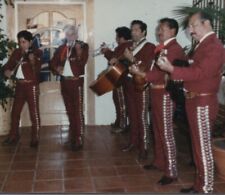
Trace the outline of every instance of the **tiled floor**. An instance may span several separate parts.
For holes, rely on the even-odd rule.
[[[84,150],[77,152],[68,151],[63,144],[66,140],[67,136],[67,130],[59,126],[42,127],[41,132],[41,140],[38,149],[33,149],[29,147],[30,135],[29,128],[23,128],[20,142],[17,146],[13,147],[0,146],[0,187],[1,192],[85,192],[140,192],[165,193],[163,192],[177,193],[183,187],[189,187],[192,183],[194,176],[194,169],[188,165],[188,158],[187,154],[179,152],[178,158],[179,170],[179,178],[176,183],[163,187],[156,184],[162,175],[160,171],[144,171],[141,166],[147,162],[139,162],[136,158],[137,156],[135,151],[126,153],[121,152],[120,148],[127,143],[127,135],[117,135],[110,133],[110,126],[104,126],[86,127],[86,134]],[[225,181],[216,178],[215,192],[225,192]],[[152,152],[150,150],[149,160],[150,162]],[[1,142],[5,137],[0,137]]]

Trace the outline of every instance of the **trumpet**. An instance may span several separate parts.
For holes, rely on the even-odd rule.
[[[100,51],[104,48],[114,49],[116,45],[116,43],[115,42],[108,44],[107,44],[103,42],[100,46],[100,47],[94,50],[92,56],[94,57],[104,54]]]

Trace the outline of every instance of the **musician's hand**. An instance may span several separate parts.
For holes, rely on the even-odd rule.
[[[125,59],[126,57],[129,61],[134,62],[134,57],[132,51],[127,48],[126,48],[124,52]]]
[[[60,75],[64,74],[63,73],[63,68],[64,67],[60,66],[56,68],[57,73]]]
[[[8,70],[5,70],[4,75],[8,78],[10,78],[12,75],[12,71]]]
[[[137,65],[133,65],[129,67],[129,71],[131,74],[140,76],[144,78],[146,76],[145,72],[142,72]]]
[[[28,56],[29,61],[32,63],[36,62],[35,61],[35,57],[33,53],[30,53]]]
[[[110,65],[112,66],[118,63],[118,59],[116,58],[112,58],[109,62]]]
[[[163,70],[167,72],[172,73],[174,69],[173,65],[171,64],[167,58],[168,57],[162,56],[164,57],[160,57],[157,61],[157,64],[161,70]]]
[[[135,65],[133,65],[129,67],[129,72],[132,74],[136,74],[140,73],[140,69]]]

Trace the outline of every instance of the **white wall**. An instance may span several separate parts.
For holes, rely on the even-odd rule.
[[[6,15],[6,6],[4,2],[0,2],[2,3],[2,7],[0,9],[1,16],[2,14],[4,17],[0,23],[1,29],[4,29],[2,30],[6,31],[6,20],[7,22]]]
[[[159,19],[163,17],[174,17],[172,10],[181,5],[191,5],[193,0],[126,0],[94,0],[94,43],[96,48],[103,42],[110,43],[114,42],[115,36],[114,30],[119,26],[129,26],[131,21],[135,19],[140,19],[147,23],[148,27],[148,40],[156,44],[155,35],[155,28]],[[112,95],[113,94],[109,93],[105,95],[100,97],[96,96],[95,101],[95,120],[97,125],[104,124],[109,124],[115,120],[115,109],[112,100]],[[107,65],[107,61],[101,56],[95,58],[95,78]],[[189,42],[183,32],[178,34],[178,41],[184,46],[190,43]],[[6,28],[7,19],[5,17],[2,23],[1,22],[1,27]],[[6,16],[6,9],[2,8],[1,12]],[[55,2],[62,2],[66,0],[54,0]]]
[[[147,23],[148,27],[148,33],[147,37],[149,41],[156,44],[155,34],[155,28],[159,19],[165,17],[174,17],[173,11],[177,6],[186,5],[191,5],[193,0],[127,0],[95,0],[94,6],[95,6],[94,18],[95,28],[94,36],[95,38],[95,45],[96,49],[102,42],[110,43],[114,42],[115,35],[114,30],[119,26],[129,26],[131,21],[135,19],[140,19]],[[112,94],[110,93],[100,97],[96,97],[95,101],[96,105],[96,124],[109,124],[115,120],[115,111],[114,106],[112,100]],[[107,61],[101,56],[95,58],[95,70],[96,77],[107,65]],[[182,46],[188,45],[190,43],[184,34],[184,32],[180,32],[178,36],[178,40]]]
[[[7,34],[7,18],[6,14],[7,16],[6,11],[6,6],[4,2],[2,2],[2,8],[1,6],[0,11],[1,15],[5,16],[3,17],[1,22],[0,23],[1,29],[3,29],[3,33],[6,34]],[[8,61],[7,60],[8,59],[3,60],[2,64],[4,64]]]
[[[225,78],[223,75],[221,82],[218,94],[218,99],[219,103],[225,105]],[[225,67],[225,64],[224,65]]]

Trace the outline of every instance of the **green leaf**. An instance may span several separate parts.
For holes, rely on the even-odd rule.
[[[214,19],[214,23],[218,23],[219,21],[220,25],[218,31],[219,37],[224,43],[225,41],[225,8],[223,8],[215,6],[211,3],[209,3],[205,8],[201,8],[194,6],[180,6],[176,7],[173,11],[180,25],[183,29],[187,28],[188,24],[188,17],[194,13],[198,12],[199,11],[204,11],[208,13]]]

